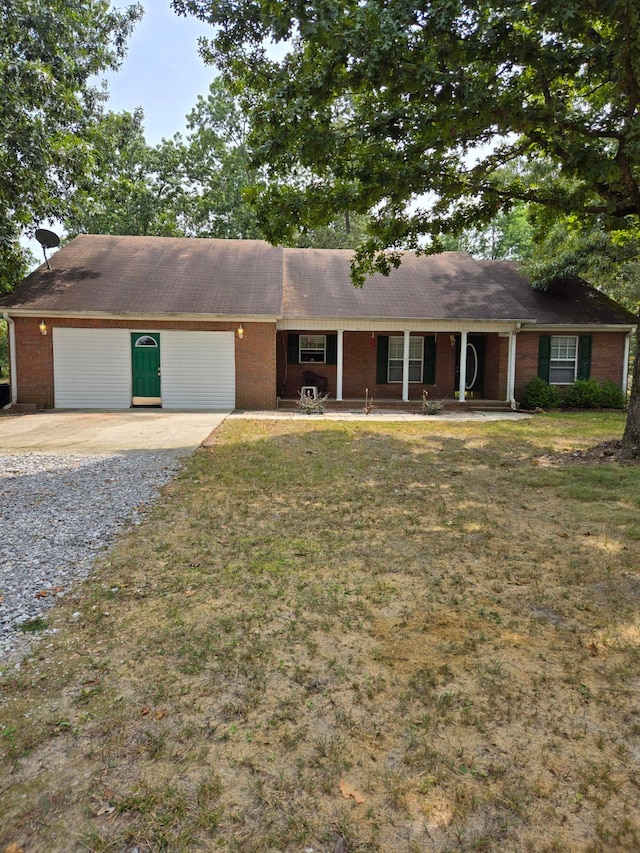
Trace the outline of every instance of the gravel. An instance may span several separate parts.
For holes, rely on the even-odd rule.
[[[47,610],[58,600],[72,593],[74,584],[89,575],[97,556],[109,548],[117,534],[126,526],[140,524],[146,507],[158,496],[159,489],[173,477],[182,462],[172,452],[142,452],[113,455],[60,453],[56,454],[30,453],[0,456],[0,665],[15,661],[28,650],[30,627],[37,627],[35,620],[45,619]]]

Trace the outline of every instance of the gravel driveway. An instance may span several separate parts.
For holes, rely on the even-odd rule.
[[[29,634],[24,630],[61,598],[69,594],[75,582],[87,576],[97,555],[107,549],[124,525],[140,523],[144,509],[158,494],[159,489],[172,478],[181,463],[175,452],[164,451],[121,454],[28,453],[0,455],[0,666],[16,659],[27,649]]]

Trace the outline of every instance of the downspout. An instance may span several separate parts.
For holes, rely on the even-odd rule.
[[[7,322],[9,338],[9,351],[10,373],[10,380],[11,394],[10,405],[17,403],[17,375],[16,354],[15,331],[15,323],[7,313],[3,313],[3,319]]]

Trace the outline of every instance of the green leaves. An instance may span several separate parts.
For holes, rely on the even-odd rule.
[[[513,201],[533,202],[568,212],[612,217],[621,220],[640,211],[639,166],[640,12],[632,0],[613,0],[603,9],[588,0],[569,0],[564,4],[438,0],[418,9],[407,0],[380,3],[376,0],[293,3],[267,0],[173,2],[181,11],[195,14],[220,28],[212,40],[209,55],[240,91],[250,91],[248,148],[256,166],[264,168],[270,185],[258,202],[259,223],[273,239],[286,239],[293,222],[312,229],[338,210],[378,211],[372,236],[379,247],[408,245],[458,231],[472,222],[477,228]],[[540,183],[526,181],[523,175],[500,171],[517,157],[542,158],[554,166]],[[266,57],[267,43],[287,39],[287,51],[279,62]],[[428,215],[415,216],[416,203],[423,197],[441,199]],[[300,181],[299,166],[304,168],[307,180]],[[323,194],[324,205],[315,202]]]
[[[137,4],[121,10],[111,9],[108,0],[47,0],[12,0],[4,4],[0,25],[0,124],[2,131],[0,155],[0,288],[11,286],[20,269],[18,236],[22,227],[33,227],[43,220],[59,218],[67,211],[67,193],[85,174],[91,163],[89,132],[99,116],[106,95],[92,80],[104,70],[117,68],[124,57],[126,41],[143,10]]]

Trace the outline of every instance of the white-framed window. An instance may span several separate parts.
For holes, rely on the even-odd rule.
[[[549,384],[571,384],[577,376],[578,356],[578,336],[551,336],[550,347]]]
[[[299,339],[299,363],[326,363],[326,335],[300,334]]]
[[[404,336],[390,336],[388,354],[388,383],[403,382],[403,370]],[[410,336],[409,341],[409,382],[421,383],[422,379],[423,367],[423,350],[424,338],[420,336]]]

